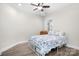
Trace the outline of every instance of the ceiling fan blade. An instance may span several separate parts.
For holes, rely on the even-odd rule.
[[[39,8],[35,8],[35,9],[32,10],[34,11],[38,9]]]
[[[41,5],[42,7],[44,3],[41,3]]]
[[[41,6],[44,8],[49,8],[51,6]]]
[[[31,3],[31,5],[35,6],[39,6],[38,5]]]
[[[40,3],[38,3],[38,6],[40,6]]]
[[[43,3],[38,3],[38,6],[43,6]]]

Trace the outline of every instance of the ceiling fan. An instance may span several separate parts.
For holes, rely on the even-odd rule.
[[[35,4],[31,3],[31,5],[36,7],[36,8],[32,10],[34,11],[39,10],[43,12],[45,8],[50,8],[50,6],[48,5],[44,5],[44,3],[39,3]]]

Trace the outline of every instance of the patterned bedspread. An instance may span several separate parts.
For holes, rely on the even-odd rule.
[[[31,43],[34,47],[35,45],[36,52],[37,52],[42,55],[44,55],[50,51],[51,51],[51,49],[55,48],[64,44],[66,44],[67,41],[66,40],[65,36],[61,36],[53,35],[35,35],[34,37],[33,35],[29,41],[30,41],[30,45]]]

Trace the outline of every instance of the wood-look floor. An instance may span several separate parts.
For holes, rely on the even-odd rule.
[[[18,45],[17,45],[11,48],[6,51],[3,52],[1,56],[37,56],[29,47],[28,43],[23,43]],[[48,54],[45,55],[48,56],[79,56],[79,50],[78,50],[71,48],[65,47],[61,47],[63,48],[59,48],[57,53],[57,47],[56,49],[52,49]]]

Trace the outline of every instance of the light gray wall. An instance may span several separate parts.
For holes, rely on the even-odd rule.
[[[77,47],[78,49],[79,47],[79,4],[71,4],[69,5],[64,8],[62,8],[56,11],[52,12],[53,8],[51,11],[51,15],[50,13],[49,16],[46,17],[46,24],[47,22],[50,18],[51,19],[53,20],[54,26],[54,30],[64,32],[66,32],[66,34],[68,38],[69,42],[68,45]],[[48,25],[44,25],[46,26]]]
[[[12,5],[4,4],[0,4],[0,51],[4,50],[13,45],[19,42],[26,41],[33,35],[35,34],[42,29],[42,25],[41,18],[33,14],[32,14],[25,12],[26,13],[22,12],[20,12],[22,11],[18,9],[11,6]],[[26,9],[27,12],[29,9]]]

